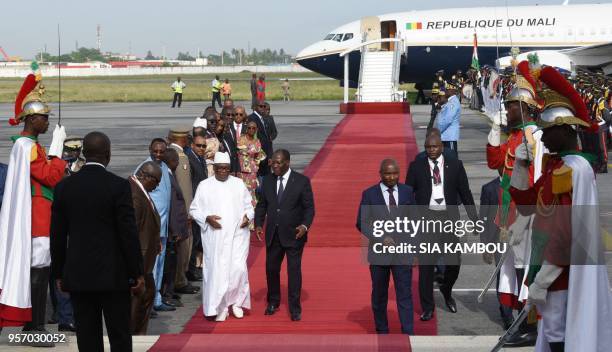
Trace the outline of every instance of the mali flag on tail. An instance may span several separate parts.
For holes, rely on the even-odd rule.
[[[480,69],[478,56],[477,51],[477,35],[478,34],[474,33],[473,47],[473,51],[471,67],[477,70],[479,70]]]
[[[411,23],[406,23],[406,29],[409,30],[418,30],[422,29],[422,22],[413,22]]]

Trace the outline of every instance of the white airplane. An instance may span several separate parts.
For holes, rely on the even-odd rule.
[[[400,82],[432,82],[436,70],[443,69],[447,72],[464,71],[471,65],[475,33],[477,40],[477,51],[480,65],[495,65],[497,59],[509,56],[512,47],[518,47],[522,53],[546,50],[567,58],[573,65],[601,69],[607,75],[612,74],[612,4],[602,4],[463,8],[404,12],[364,18],[338,27],[325,36],[323,40],[313,44],[302,50],[296,57],[298,63],[308,69],[336,79],[343,79],[344,72],[343,59],[338,54],[357,46],[362,42],[383,38],[401,38],[406,47],[406,53],[400,62]],[[355,87],[359,76],[360,48],[349,53],[349,85]],[[391,43],[381,43],[379,48],[388,50],[393,47]]]

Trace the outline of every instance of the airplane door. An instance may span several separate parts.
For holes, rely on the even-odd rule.
[[[396,21],[383,21],[380,23],[381,27],[381,38],[396,38],[397,32]],[[387,51],[393,51],[394,49],[395,43],[391,42],[382,43],[382,50]]]
[[[361,19],[361,32],[365,41],[377,40],[381,38],[381,23],[379,18],[375,16],[368,16],[370,17],[365,17]],[[378,51],[381,47],[380,43],[376,43],[378,44],[373,44],[368,46],[368,50],[373,51]]]

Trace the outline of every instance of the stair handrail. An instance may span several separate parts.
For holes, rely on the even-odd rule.
[[[404,39],[400,38],[381,38],[373,40],[367,40],[367,35],[364,33],[362,42],[347,49],[339,54],[339,57],[344,57],[344,99],[344,103],[348,103],[348,78],[349,76],[348,71],[349,67],[348,62],[348,54],[355,50],[360,49],[361,52],[359,73],[358,88],[358,100],[361,100],[361,94],[359,90],[361,83],[361,75],[363,67],[364,54],[364,50],[363,48],[373,44],[391,42],[402,43]],[[399,50],[397,47],[395,50]],[[402,45],[398,45],[401,47]]]

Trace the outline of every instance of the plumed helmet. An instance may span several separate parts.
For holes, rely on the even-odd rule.
[[[544,99],[545,103],[537,123],[541,128],[546,128],[557,125],[570,125],[581,126],[591,129],[598,128],[591,124],[588,110],[583,100],[578,93],[568,81],[553,67],[549,66],[542,68],[539,79],[548,87],[541,92]]]

